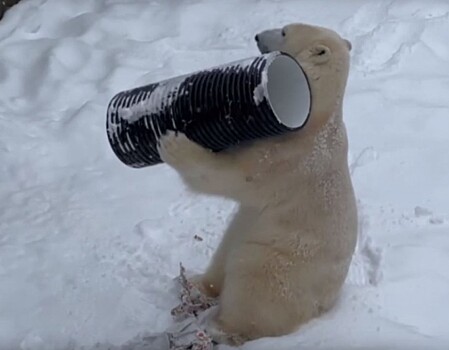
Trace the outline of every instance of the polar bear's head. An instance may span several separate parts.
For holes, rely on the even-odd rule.
[[[333,112],[338,112],[341,107],[349,70],[351,43],[347,40],[341,37],[335,32],[326,28],[304,24],[290,24],[285,27],[267,30],[256,35],[255,39],[261,54],[273,51],[281,51],[290,54],[299,62],[308,77],[312,92],[312,113],[328,115]]]

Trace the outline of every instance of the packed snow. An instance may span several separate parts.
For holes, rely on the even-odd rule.
[[[44,350],[89,349],[97,343],[119,345],[144,332],[162,332],[173,323],[170,311],[178,302],[175,282],[181,261],[190,272],[204,270],[236,205],[221,199],[189,194],[174,171],[163,165],[133,170],[120,162],[109,147],[105,126],[107,103],[117,92],[258,54],[253,37],[259,31],[297,21],[332,27],[353,42],[352,65],[344,109],[350,141],[350,165],[360,211],[359,243],[339,304],[329,313],[287,336],[254,341],[243,345],[242,350],[351,349],[447,349],[449,345],[449,109],[449,45],[449,2],[442,0],[378,1],[200,0],[94,0],[23,0],[0,20],[0,316],[0,350]]]

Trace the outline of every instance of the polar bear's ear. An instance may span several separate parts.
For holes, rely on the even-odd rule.
[[[349,40],[345,39],[343,39],[347,46],[349,51],[353,50],[352,49],[352,44]]]
[[[312,61],[316,64],[323,64],[329,61],[329,60],[331,56],[331,52],[330,48],[322,44],[316,44],[312,47],[311,52],[311,57]]]

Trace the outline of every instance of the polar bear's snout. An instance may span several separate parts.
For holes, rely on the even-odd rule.
[[[255,36],[255,40],[257,44],[259,50],[262,54],[278,50],[280,49],[283,41],[282,29],[270,29],[272,30],[267,30],[259,33]]]

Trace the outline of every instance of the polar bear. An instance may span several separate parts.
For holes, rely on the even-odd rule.
[[[211,322],[210,330],[218,341],[236,345],[257,338],[283,335],[296,331],[301,325],[328,310],[335,304],[347,274],[357,239],[357,208],[347,160],[348,142],[342,115],[342,107],[349,69],[351,43],[333,31],[322,27],[294,23],[281,28],[261,32],[255,38],[262,53],[278,50],[291,54],[301,64],[310,82],[313,99],[309,121],[303,129],[283,135],[257,140],[215,154],[201,147],[182,134],[167,133],[160,141],[159,150],[164,162],[176,170],[190,189],[196,192],[230,198],[241,204],[239,210],[228,228],[205,273],[193,279],[208,296],[219,297],[219,307]]]

